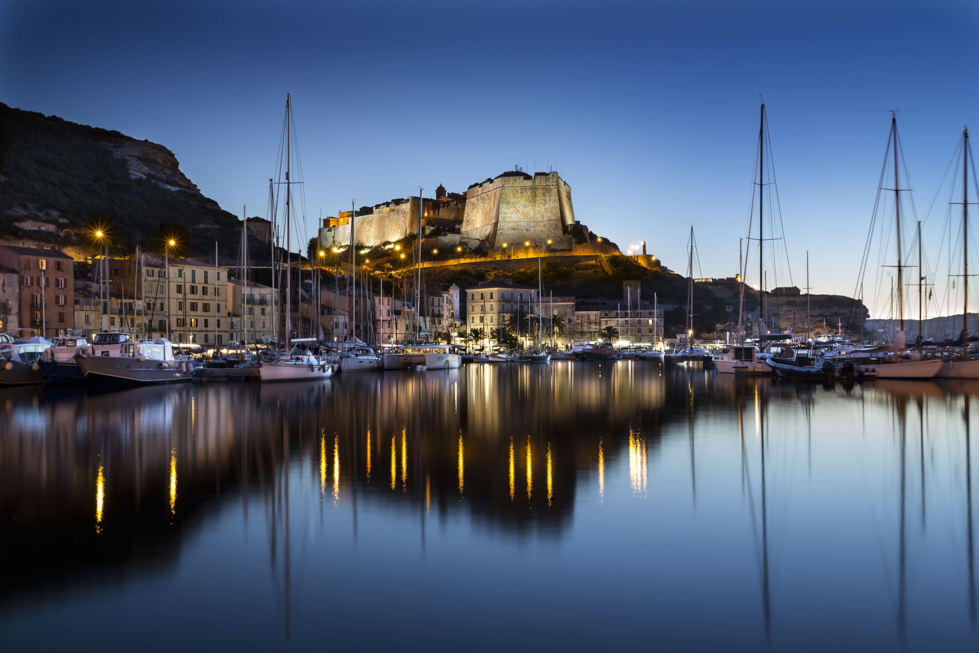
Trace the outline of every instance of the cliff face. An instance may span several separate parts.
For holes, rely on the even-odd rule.
[[[206,196],[181,172],[175,154],[162,145],[134,139],[118,132],[71,123],[56,117],[15,109],[0,103],[0,241],[16,244],[29,241],[56,244],[74,252],[96,251],[90,237],[96,224],[108,234],[110,245],[120,253],[131,252],[137,242],[146,250],[161,249],[164,238],[175,237],[179,246],[170,254],[184,256],[213,255],[215,241],[219,242],[222,258],[235,259],[241,229],[239,220]]]
[[[131,139],[102,143],[111,150],[114,156],[125,163],[132,179],[149,179],[170,190],[183,190],[201,196],[199,189],[179,170],[179,164],[173,153],[164,146],[146,141],[138,141]]]

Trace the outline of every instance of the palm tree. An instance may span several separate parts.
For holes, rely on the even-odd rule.
[[[471,332],[472,341],[477,343],[483,341],[485,338],[485,331],[481,328],[473,328]]]
[[[515,335],[526,335],[528,332],[528,313],[522,309],[519,309],[509,314],[505,327],[508,332]]]
[[[554,314],[551,319],[551,326],[552,332],[563,335],[565,331],[566,326],[565,319],[558,314]]]
[[[601,332],[605,340],[610,344],[619,337],[619,332],[617,328],[613,326],[609,325],[604,328]]]
[[[502,346],[507,335],[505,328],[494,328],[490,330],[490,339],[497,342],[497,344]]]

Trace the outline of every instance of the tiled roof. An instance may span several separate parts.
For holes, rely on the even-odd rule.
[[[58,258],[72,260],[72,257],[58,250],[52,249],[46,249],[42,250],[37,248],[4,245],[3,248],[11,251],[18,255],[27,256],[38,256],[48,258]]]

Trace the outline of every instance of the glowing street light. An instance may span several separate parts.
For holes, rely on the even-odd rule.
[[[457,246],[456,251],[458,252],[462,252],[462,248],[461,246]]]
[[[404,259],[405,258],[405,254],[403,252],[400,256],[401,259]]]
[[[325,251],[322,251],[322,250],[318,252],[319,257],[325,257]]]
[[[548,245],[551,245],[552,243],[552,239],[548,239],[547,242]]]
[[[436,248],[432,250],[433,255],[437,255],[438,253],[438,249]]]
[[[529,247],[530,245],[530,241],[525,241],[525,243],[524,243],[526,247]]]

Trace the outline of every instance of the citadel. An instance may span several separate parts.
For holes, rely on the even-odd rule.
[[[529,174],[517,168],[481,182],[471,184],[464,194],[450,193],[441,185],[437,188],[435,198],[418,198],[396,199],[370,207],[361,207],[355,214],[355,246],[375,247],[415,236],[418,231],[420,213],[423,237],[437,236],[443,245],[462,245],[469,249],[498,250],[510,243],[531,241],[552,251],[571,251],[575,246],[590,243],[593,238],[586,227],[575,220],[570,187],[555,171]],[[350,244],[351,212],[346,212],[328,220],[320,232],[321,244],[326,247],[343,247]]]

